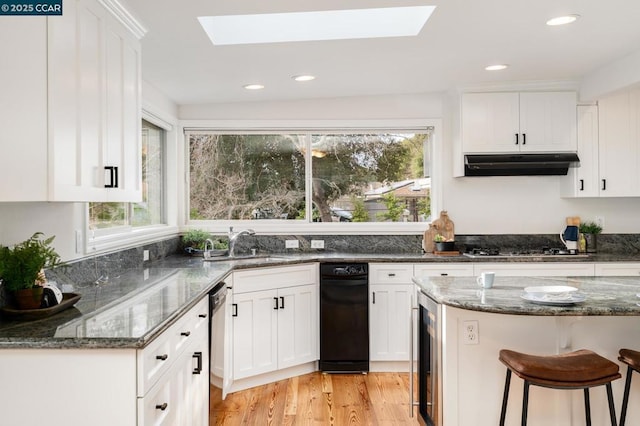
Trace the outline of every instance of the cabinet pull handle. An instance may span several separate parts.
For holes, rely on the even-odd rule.
[[[606,179],[602,179],[602,190],[606,190]]]
[[[440,276],[448,276],[448,273],[440,273]]]
[[[207,316],[207,314],[199,314],[198,317],[201,318],[206,318]]]
[[[580,180],[580,189],[578,190],[583,191],[584,189],[584,179],[580,179],[579,182]]]
[[[168,405],[167,403],[162,403],[164,404],[157,404],[155,407],[155,408],[160,410],[163,411],[167,409]]]
[[[285,307],[284,301],[284,297],[280,297],[280,302],[281,304],[280,309],[284,309]]]
[[[397,275],[394,273],[389,273],[388,276],[390,277],[394,277]]]
[[[517,133],[515,133],[515,145],[518,145],[519,143],[519,134]]]
[[[192,356],[193,359],[194,357],[197,361],[197,364],[193,371],[193,374],[200,374],[202,370],[202,352],[195,352]]]
[[[190,336],[191,332],[190,334],[190,331],[184,331],[186,332],[181,332],[180,335],[186,337]]]
[[[104,169],[109,172],[109,183],[104,185],[105,188],[116,188],[115,183],[114,175],[114,171],[115,167],[113,166],[105,166]]]
[[[525,145],[526,143],[526,134],[524,133],[522,134],[522,138],[523,140],[522,145]]]
[[[376,291],[372,292],[372,304],[375,304],[375,292]]]
[[[273,297],[273,298],[275,302],[274,310],[278,310],[279,309],[278,304],[278,299],[277,297]]]
[[[410,369],[409,374],[409,403],[410,417],[413,418],[414,416],[414,407],[419,406],[419,402],[414,401],[414,357],[414,327],[417,325],[413,322],[416,318],[415,312],[419,310],[419,308],[413,306],[413,295],[411,298],[412,302],[412,306],[410,311],[409,332],[410,337],[409,358]]]
[[[168,359],[168,354],[164,354],[162,355],[157,355],[156,358],[158,360],[164,361]]]
[[[235,303],[233,303],[232,306],[232,317],[237,317],[238,315],[238,305]]]

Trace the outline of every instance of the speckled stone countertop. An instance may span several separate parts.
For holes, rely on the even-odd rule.
[[[84,284],[63,283],[63,291],[79,293],[82,297],[75,306],[44,319],[24,321],[0,317],[0,348],[143,348],[194,305],[233,270],[269,266],[276,266],[317,261],[374,262],[575,262],[640,261],[637,257],[615,255],[541,257],[472,258],[465,256],[438,256],[427,254],[354,254],[317,252],[289,255],[274,254],[269,256],[226,261],[204,262],[201,257],[171,256],[158,261],[146,262],[143,267],[127,270],[116,276],[109,276],[106,282]],[[460,279],[461,287],[456,291],[453,286],[443,302],[469,309],[487,310],[492,312],[533,313],[545,311],[549,314],[604,315],[637,315],[640,310],[627,296],[640,292],[640,286],[633,287],[633,278],[627,284],[589,283],[588,279],[580,281],[595,294],[602,294],[603,303],[597,304],[593,298],[579,306],[567,308],[533,306],[519,299],[518,290],[493,289],[486,299],[492,302],[483,306],[472,279]],[[516,288],[523,279],[511,278]],[[616,295],[610,301],[606,297]]]
[[[640,316],[640,278],[632,277],[513,277],[497,276],[491,289],[481,289],[477,284],[475,277],[424,277],[412,278],[421,290],[437,302],[454,307],[470,310],[504,314],[529,315],[600,316]],[[539,286],[570,286],[578,289],[576,293],[585,296],[585,300],[579,303],[563,306],[534,303],[523,299],[524,288]]]

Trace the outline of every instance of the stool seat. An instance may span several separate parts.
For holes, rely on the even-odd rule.
[[[587,426],[591,426],[591,420],[589,388],[602,385],[606,387],[611,425],[617,426],[611,382],[621,377],[618,364],[611,361],[589,350],[584,349],[562,354],[541,356],[522,353],[502,348],[499,353],[499,359],[507,368],[499,426],[505,425],[510,384],[512,372],[524,380],[523,397],[521,421],[522,426],[527,425],[529,388],[532,385],[557,389],[583,389],[585,406],[585,417]]]
[[[589,350],[578,350],[573,352],[556,355],[540,356],[521,353],[504,349],[500,351],[499,358],[506,366],[523,379],[540,386],[546,386],[558,388],[580,388],[601,385],[621,377],[619,373],[619,365]]]
[[[618,359],[631,367],[636,370],[640,372],[640,352],[638,351],[627,349],[621,349],[619,352],[619,357]]]

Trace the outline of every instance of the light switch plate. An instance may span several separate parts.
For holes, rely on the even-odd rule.
[[[299,248],[299,241],[297,240],[285,240],[285,247],[288,248]]]

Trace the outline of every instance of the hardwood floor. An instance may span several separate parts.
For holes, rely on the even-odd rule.
[[[371,425],[418,425],[417,410],[414,410],[414,418],[409,417],[409,377],[407,373],[331,374],[324,374],[317,372],[229,394],[226,399],[214,406],[213,401],[220,399],[213,397],[210,412],[210,425]],[[218,390],[212,387],[212,394]]]

